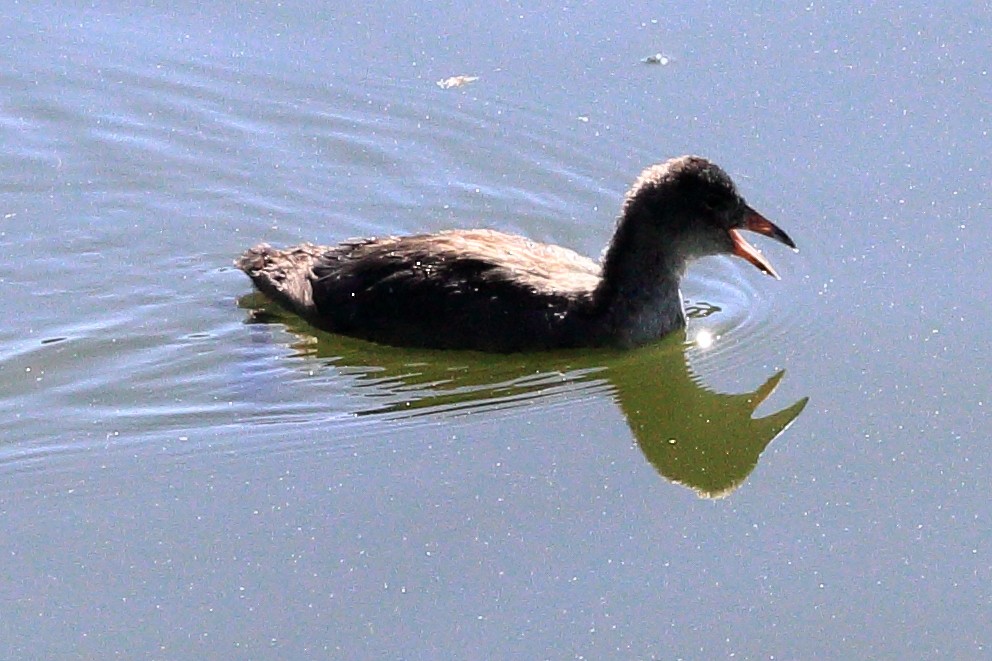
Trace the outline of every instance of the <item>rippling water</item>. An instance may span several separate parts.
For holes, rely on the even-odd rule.
[[[631,7],[398,5],[388,12],[299,3],[240,7],[39,4],[2,9],[8,64],[0,74],[0,278],[6,322],[0,329],[0,522],[9,581],[0,616],[1,658],[425,658],[478,656],[538,658],[983,656],[989,645],[988,409],[986,255],[989,16],[978,8],[948,14],[922,4],[886,9],[744,11],[702,6],[687,13]],[[728,168],[750,203],[793,235],[802,252],[759,243],[784,278],[776,283],[739,260],[713,259],[694,266],[683,288],[693,317],[687,334],[638,351],[506,356],[400,350],[320,333],[261,301],[230,262],[245,247],[478,225],[517,232],[596,255],[606,243],[625,188],[646,164],[685,152],[704,153]],[[457,74],[479,78],[445,90],[436,82]],[[661,51],[667,65],[642,62]]]

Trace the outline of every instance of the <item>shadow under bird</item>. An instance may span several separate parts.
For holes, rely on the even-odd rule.
[[[698,156],[683,156],[644,169],[627,194],[614,233],[599,263],[566,248],[492,230],[455,230],[412,236],[349,240],[335,246],[301,245],[281,250],[263,244],[247,250],[236,262],[263,294],[323,330],[392,345],[507,352],[602,346],[628,348],[648,343],[686,326],[679,282],[691,260],[712,255],[735,254],[777,279],[772,264],[742,237],[741,229],[759,233],[796,249],[787,234],[748,205],[728,175],[714,163]]]

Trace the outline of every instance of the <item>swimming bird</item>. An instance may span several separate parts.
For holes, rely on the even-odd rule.
[[[762,234],[795,249],[790,236],[747,204],[728,175],[717,165],[699,156],[684,156],[645,168],[627,193],[613,235],[599,263],[566,248],[488,229],[453,230],[409,236],[349,240],[333,246],[306,244],[279,250],[263,244],[247,250],[235,263],[264,295],[323,330],[392,345],[505,352],[605,346],[628,348],[649,343],[686,326],[679,283],[690,261],[710,255],[729,254],[741,257],[765,273],[779,278],[769,261],[741,236],[741,229]]]

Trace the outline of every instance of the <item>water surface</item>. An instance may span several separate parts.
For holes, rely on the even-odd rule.
[[[982,294],[988,260],[990,19],[982,7],[945,12],[922,3],[861,9],[696,6],[690,10],[604,5],[396,5],[387,12],[310,3],[246,6],[125,6],[110,3],[17,5],[2,10],[8,64],[1,73],[0,279],[6,322],[0,330],[0,521],[8,580],[0,611],[1,658],[474,658],[715,658],[973,658],[987,655],[990,608],[988,299]],[[713,259],[693,267],[683,289],[695,313],[687,334],[632,353],[589,352],[503,357],[390,349],[320,333],[259,303],[230,260],[257,240],[280,244],[476,225],[518,232],[596,256],[606,242],[624,190],[643,166],[683,152],[708,155],[731,172],[749,202],[787,230],[803,250],[797,255],[767,241],[760,244],[784,279],[775,283],[739,260]],[[444,90],[436,82],[460,74],[479,80]],[[669,63],[644,64],[656,52]]]

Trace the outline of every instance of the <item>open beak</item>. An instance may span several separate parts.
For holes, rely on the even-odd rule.
[[[777,226],[749,207],[746,207],[743,225],[739,228],[734,228],[729,230],[733,245],[732,253],[746,260],[765,273],[777,279],[781,279],[767,259],[741,236],[740,229],[752,231],[767,236],[784,244],[795,250],[796,246],[789,236]]]

